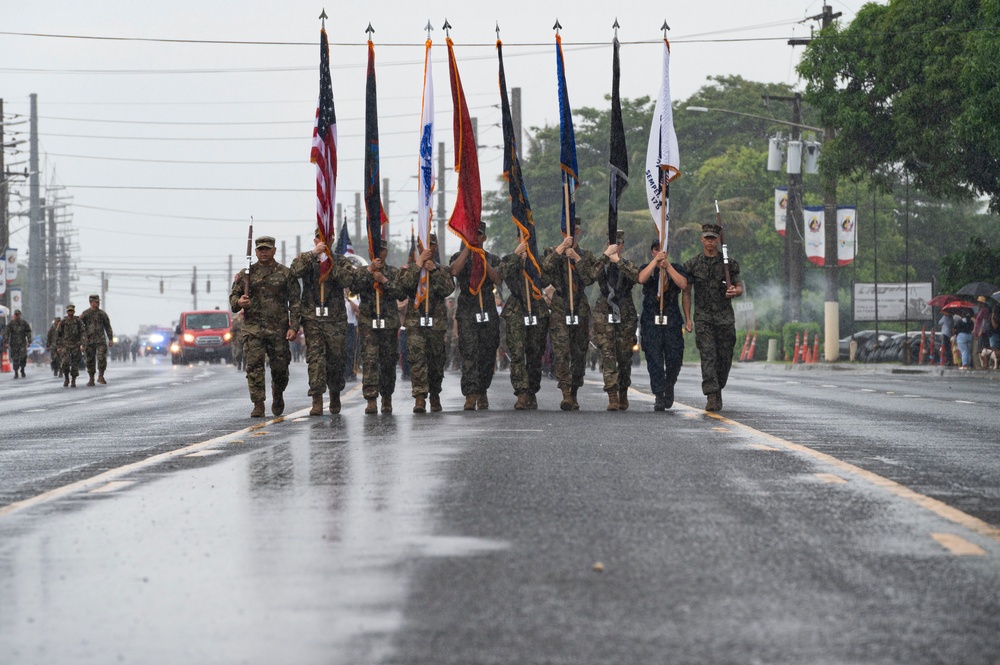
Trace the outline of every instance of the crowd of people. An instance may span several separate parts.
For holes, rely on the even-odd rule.
[[[978,360],[978,366],[983,369],[1000,369],[1000,302],[989,296],[979,295],[974,309],[960,308],[952,312],[944,312],[938,322],[944,340],[946,364],[964,370],[973,370]]]
[[[720,227],[709,223],[702,226],[702,251],[684,264],[671,263],[657,240],[651,243],[649,260],[641,267],[625,257],[623,234],[597,255],[580,247],[581,225],[575,219],[577,231],[537,260],[542,284],[527,279],[526,261],[533,260],[524,241],[503,257],[484,250],[487,229],[481,225],[476,243],[468,243],[445,264],[439,262],[436,234],[410,264],[398,267],[387,264],[385,248],[367,267],[357,267],[344,257],[332,254],[317,232],[313,249],[298,255],[287,268],[275,261],[275,239],[267,235],[255,239],[256,262],[237,276],[229,296],[234,314],[234,359],[246,372],[253,418],[265,416],[266,366],[271,368],[271,413],[281,416],[296,342],[303,339],[312,415],[341,412],[340,396],[347,382],[359,370],[367,414],[392,413],[398,366],[402,364],[402,380],[409,380],[413,413],[441,412],[442,382],[446,366],[460,371],[464,410],[487,410],[496,367],[508,367],[516,411],[537,409],[543,371],[554,377],[561,395],[560,410],[579,410],[578,394],[589,362],[600,365],[608,411],[626,411],[638,330],[657,411],[670,409],[683,356],[683,329],[693,333],[701,355],[702,387],[708,411],[720,411],[735,344],[735,314],[730,300],[743,293],[738,262],[724,259],[719,251]],[[633,305],[632,290],[638,284],[643,292],[641,314]],[[584,289],[597,284],[593,307]],[[505,282],[510,294],[501,302],[498,286]]]

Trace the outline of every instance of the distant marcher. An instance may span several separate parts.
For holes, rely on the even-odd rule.
[[[114,345],[114,336],[109,317],[105,311],[100,308],[100,296],[95,294],[89,296],[89,308],[79,317],[86,327],[87,344],[85,354],[87,370],[89,377],[88,386],[95,386],[95,371],[98,372],[97,383],[106,384],[104,376],[107,365],[108,347]]]
[[[31,342],[31,328],[27,321],[22,318],[20,310],[14,310],[13,318],[7,325],[4,332],[4,345],[9,351],[11,364],[13,369],[14,379],[25,378],[25,369],[27,357],[27,349]]]
[[[513,392],[517,398],[514,408],[518,410],[537,410],[537,393],[540,389],[543,360],[549,326],[549,307],[544,295],[533,286],[525,275],[525,264],[528,254],[527,242],[520,241],[512,254],[505,255],[500,263],[499,270],[510,291],[502,313],[505,330],[505,342],[509,356],[510,376]]]
[[[298,280],[292,276],[290,269],[275,261],[275,239],[269,236],[260,236],[255,241],[256,262],[250,268],[241,270],[233,284],[229,298],[231,310],[235,313],[242,310],[244,319],[242,327],[242,345],[246,360],[246,372],[249,391],[254,407],[251,413],[251,418],[264,417],[266,392],[265,375],[265,356],[270,365],[272,393],[272,413],[279,417],[284,411],[283,393],[289,381],[288,367],[290,360],[289,341],[295,338],[299,323],[300,287]],[[244,295],[244,275],[249,277],[249,295]]]
[[[725,284],[724,262],[718,246],[722,227],[712,224],[703,224],[701,238],[702,252],[687,261],[684,266],[689,282],[694,288],[694,321],[695,341],[701,357],[702,389],[707,398],[705,411],[718,411],[722,409],[722,391],[726,386],[733,359],[733,354],[736,342],[735,315],[731,299],[743,294],[738,261],[729,260],[730,284]],[[687,321],[687,329],[691,331],[691,322]]]
[[[655,396],[654,411],[662,411],[672,407],[674,400],[674,388],[683,363],[684,345],[683,327],[690,318],[690,292],[683,266],[671,263],[666,252],[661,251],[660,239],[654,239],[650,247],[652,260],[639,271],[638,282],[643,285],[643,300],[640,324],[641,347],[645,354],[651,389]],[[684,299],[684,316],[678,306],[678,296]],[[660,282],[662,273],[664,279],[661,309]]]
[[[400,310],[397,302],[405,296],[399,288],[399,269],[385,263],[389,248],[383,245],[380,255],[365,268],[356,271],[353,286],[359,300],[357,316],[362,373],[362,393],[367,402],[365,413],[371,415],[377,413],[379,395],[382,400],[382,413],[389,414],[393,412],[392,402],[396,381],[396,372],[400,357]],[[408,378],[407,369],[404,365],[404,378]]]
[[[75,388],[81,362],[83,350],[87,342],[86,327],[82,320],[75,316],[75,306],[71,304],[66,306],[66,314],[59,326],[56,339],[62,364],[62,374],[64,378],[64,387],[71,387]]]
[[[58,327],[61,321],[61,317],[55,317],[53,323],[48,331],[46,339],[46,348],[50,356],[50,366],[53,372],[53,376],[61,376],[61,365],[59,357],[58,346],[56,342]]]

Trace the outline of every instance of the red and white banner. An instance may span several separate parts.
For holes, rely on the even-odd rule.
[[[785,235],[787,215],[788,193],[788,187],[776,187],[774,193],[774,223],[776,231],[782,236]]]
[[[823,206],[804,206],[804,238],[806,255],[809,261],[819,266],[823,266],[825,262],[825,243],[824,210]]]
[[[856,213],[856,208],[852,206],[838,206],[837,214],[838,230],[838,265],[843,266],[850,264],[856,257],[857,224]]]

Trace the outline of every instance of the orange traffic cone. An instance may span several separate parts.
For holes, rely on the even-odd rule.
[[[0,372],[4,373],[8,373],[12,371],[12,367],[10,362],[8,352],[3,350],[2,355],[2,361],[0,361]]]
[[[925,354],[926,334],[926,327],[922,326],[918,356],[918,365],[923,365],[924,361]]]
[[[796,333],[795,340],[793,348],[792,357],[792,363],[795,364],[799,362],[800,337],[798,332]]]
[[[819,333],[817,332],[814,338],[814,343],[810,359],[810,363],[814,363],[818,362],[819,352]]]
[[[802,345],[800,349],[801,359],[800,357],[800,362],[804,363],[808,363],[808,351],[809,347],[808,340],[809,335],[808,331],[804,331],[803,336]]]
[[[747,357],[747,352],[751,333],[749,329],[748,331],[741,351],[740,358],[740,362],[746,361]]]
[[[752,339],[749,351],[747,355],[747,361],[754,361],[755,350],[757,337],[757,332],[755,331]]]
[[[945,343],[943,339],[940,347],[939,358],[939,366],[947,366],[947,352]]]

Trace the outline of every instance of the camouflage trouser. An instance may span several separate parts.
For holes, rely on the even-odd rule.
[[[61,370],[63,375],[75,377],[79,376],[79,367],[81,359],[81,351],[79,345],[63,346],[59,350],[59,355],[61,359]]]
[[[288,367],[291,357],[288,343],[284,334],[264,332],[258,336],[244,333],[242,342],[246,363],[246,373],[251,402],[264,402],[266,397],[265,374],[265,354],[270,364],[273,393],[283,393],[289,381]]]
[[[705,395],[720,391],[725,388],[733,360],[733,353],[736,342],[735,324],[714,324],[695,321],[694,328],[696,345],[701,356],[702,384],[702,390]]]
[[[667,389],[675,384],[683,362],[684,340],[681,325],[669,326],[662,326],[643,323],[641,334],[642,348],[646,356],[647,369],[650,377],[650,389],[656,395],[666,394]]]
[[[599,315],[594,322],[595,341],[600,352],[605,392],[616,390],[620,392],[626,390],[631,384],[631,374],[633,347],[636,342],[635,332],[636,328],[636,321],[623,321],[617,325],[609,323]]]
[[[50,354],[50,366],[54,374],[61,372],[61,358],[60,354],[59,349],[55,347],[51,347],[49,350]]]
[[[306,320],[303,324],[306,348],[305,356],[307,364],[309,386],[308,395],[322,395],[328,390],[334,394],[339,394],[345,386],[344,368],[345,360],[345,331],[343,323],[323,322]]]
[[[25,368],[27,356],[27,350],[26,346],[16,346],[11,344],[9,348],[10,361],[13,369],[16,372]]]
[[[106,343],[104,344],[87,344],[85,348],[85,353],[86,365],[88,374],[94,374],[95,370],[103,374],[107,367],[107,362],[108,348]]]
[[[435,395],[441,392],[446,357],[443,331],[414,326],[407,329],[407,352],[411,370],[411,380],[412,396],[416,397],[428,394]]]
[[[579,325],[567,325],[565,321],[565,315],[560,313],[551,313],[550,318],[550,328],[549,332],[552,344],[556,379],[560,389],[578,387],[582,386],[586,368],[586,359],[589,341],[589,317],[579,316]]]
[[[372,328],[367,325],[359,325],[361,340],[361,353],[363,368],[363,396],[367,399],[372,399],[380,394],[384,397],[393,395],[396,379],[396,369],[399,359],[398,329]]]
[[[461,391],[463,396],[485,394],[492,383],[496,362],[496,354],[499,344],[499,334],[498,315],[495,311],[489,312],[490,320],[483,323],[477,323],[474,318],[470,319],[464,316],[458,318],[458,327],[459,347],[462,361],[461,372]]]
[[[515,395],[528,394],[535,394],[540,390],[542,357],[545,349],[549,322],[548,314],[538,317],[538,325],[528,326],[523,325],[523,316],[519,314],[516,317],[512,316],[505,318],[506,328],[506,342],[510,356],[510,379]]]

